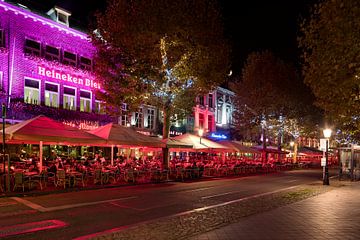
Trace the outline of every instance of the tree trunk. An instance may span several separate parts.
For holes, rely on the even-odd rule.
[[[165,104],[165,105],[163,109],[163,139],[167,139],[169,137],[170,125],[170,109],[169,104]],[[163,168],[165,169],[169,168],[169,149],[167,148],[163,148]]]
[[[264,127],[262,128],[263,142],[263,157],[262,157],[264,162],[267,163],[268,161],[268,155],[266,151],[266,131]]]

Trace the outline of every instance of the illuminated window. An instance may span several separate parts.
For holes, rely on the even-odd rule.
[[[39,105],[40,103],[40,82],[41,81],[32,79],[26,78],[25,77],[24,88],[24,101],[25,103]]]
[[[199,128],[203,129],[204,127],[204,114],[200,113],[199,114]]]
[[[80,90],[80,111],[87,112],[91,112],[91,92],[83,90]]]
[[[60,50],[57,48],[47,45],[45,48],[45,59],[49,60],[50,61],[59,61],[60,59]]]
[[[139,108],[137,112],[135,112],[135,127],[140,128],[144,127],[143,126],[143,115],[142,108]]]
[[[64,85],[63,103],[63,108],[69,110],[76,110],[76,89],[71,87],[65,87]]]
[[[123,103],[125,104],[122,104],[121,111],[122,109],[121,115],[119,121],[120,125],[124,126],[128,126],[129,123],[130,125],[130,120],[128,116],[128,112],[127,114],[128,109],[127,104]]]
[[[105,114],[104,102],[103,104],[103,102],[99,100],[95,100],[95,113],[101,114]]]
[[[147,112],[147,128],[152,129],[154,129],[155,117],[155,109],[148,109]]]
[[[40,42],[35,41],[30,39],[26,39],[25,42],[25,47],[24,52],[25,50],[25,55],[30,55],[39,56],[40,58],[41,54],[41,46]]]
[[[4,30],[2,29],[0,29],[0,47],[5,47],[5,43]]]
[[[211,133],[213,131],[212,127],[213,125],[212,124],[213,120],[213,116],[209,115],[208,116],[208,129]]]
[[[45,105],[50,107],[54,107],[58,108],[59,106],[59,85],[51,83],[47,83],[46,81],[45,86]]]
[[[82,69],[90,71],[92,71],[92,60],[88,58],[82,57],[80,57],[79,67]]]
[[[63,57],[62,62],[63,64],[72,66],[76,67],[77,62],[77,58],[76,54],[66,51],[63,52]]]

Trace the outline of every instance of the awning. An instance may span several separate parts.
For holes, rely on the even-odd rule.
[[[152,137],[141,134],[136,131],[130,127],[126,127],[116,124],[111,123],[90,131],[88,132],[99,137],[106,140],[107,144],[112,145],[120,145],[140,147],[147,147],[162,148],[166,147],[166,144],[156,137]]]
[[[98,137],[88,133],[49,118],[42,115],[36,117],[8,127],[5,130],[6,143],[15,144],[27,143],[38,144],[41,140],[44,144],[69,145],[91,145],[98,146],[105,145],[106,141]],[[2,135],[2,129],[0,132]]]
[[[242,145],[242,143],[237,141],[231,141],[225,140],[227,141],[220,141],[219,143],[228,147],[232,149],[237,152],[244,153],[261,154],[261,151],[257,150],[253,148]]]
[[[199,136],[187,133],[182,135],[181,135],[171,138],[177,140],[189,145],[192,145],[192,149],[195,150],[216,150],[231,151],[231,149],[230,148],[226,146],[210,140],[202,137],[201,139]]]

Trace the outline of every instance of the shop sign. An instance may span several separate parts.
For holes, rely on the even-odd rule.
[[[44,77],[60,80],[65,82],[69,82],[74,83],[74,84],[88,87],[96,89],[101,89],[101,87],[99,83],[91,79],[87,78],[82,78],[76,75],[68,73],[65,73],[61,71],[46,67],[42,66],[38,66],[37,73],[41,76],[46,76]]]
[[[216,139],[220,140],[221,138],[223,140],[228,138],[226,135],[218,133],[211,133],[210,137]]]

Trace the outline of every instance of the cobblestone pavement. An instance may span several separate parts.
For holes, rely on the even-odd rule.
[[[256,196],[208,208],[203,208],[185,213],[167,217],[138,224],[134,226],[125,226],[105,232],[101,234],[97,234],[78,239],[123,239],[130,240],[134,239],[153,240],[207,239],[279,239],[274,235],[277,231],[283,235],[278,235],[280,239],[294,238],[293,234],[286,229],[291,224],[297,227],[302,226],[299,231],[303,234],[297,239],[308,239],[306,232],[306,225],[300,225],[309,220],[313,222],[325,220],[318,216],[309,214],[309,217],[301,214],[313,212],[311,207],[319,207],[313,204],[304,206],[310,211],[303,211],[302,206],[306,201],[301,200],[324,194],[331,192],[343,187],[344,183],[332,183],[332,186],[323,186],[321,183],[302,185],[280,192],[276,192],[269,194]],[[243,227],[237,227],[237,225],[233,225],[210,232],[208,231],[235,223],[242,222],[246,223],[252,219],[251,215],[255,216],[259,215],[258,222],[250,222]],[[325,227],[312,230],[314,233],[325,230],[330,226],[330,222],[325,222]],[[326,214],[324,218],[330,214],[324,211],[329,203],[322,200],[321,210]],[[270,233],[265,230],[274,224],[279,224],[274,228],[269,228]],[[286,210],[282,207],[290,204],[290,210]],[[301,201],[300,205],[291,205],[293,203]],[[274,212],[279,216],[273,217]],[[198,236],[195,235],[206,233],[206,234]],[[286,213],[291,210],[295,212]],[[268,212],[264,215],[261,213]],[[274,211],[272,209],[280,209]]]
[[[225,240],[246,239],[250,240],[259,239],[337,239],[360,239],[360,182],[344,183],[349,186],[340,187],[317,196],[266,212],[243,218],[240,221],[200,235],[190,238],[192,240]]]

